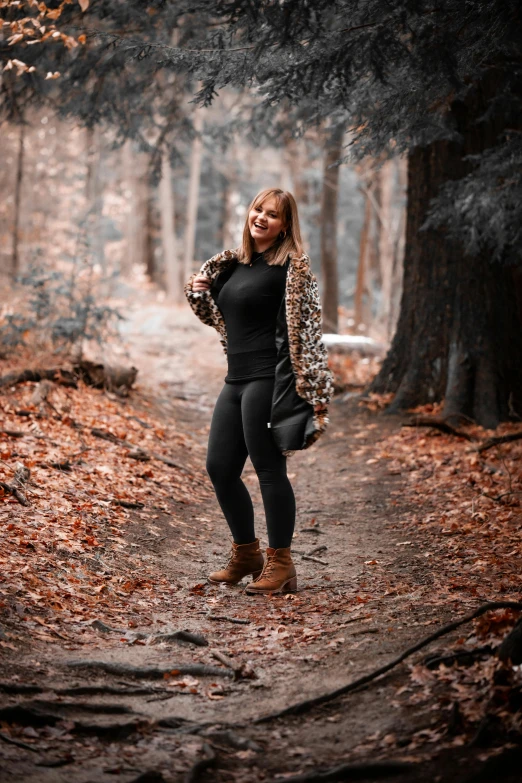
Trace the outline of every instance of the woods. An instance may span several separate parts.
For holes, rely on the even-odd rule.
[[[358,779],[444,783],[513,782],[520,778],[521,722],[522,275],[520,262],[522,142],[520,7],[514,0],[485,0],[481,3],[323,0],[283,0],[277,3],[133,0],[0,0],[0,189],[0,663],[0,779],[35,782],[101,780],[235,783]],[[241,244],[247,207],[262,188],[288,189],[296,198],[304,247],[321,296],[321,314],[298,315],[301,330],[320,320],[335,390],[322,439],[287,458],[287,477],[294,487],[297,511],[292,550],[299,589],[282,594],[248,595],[245,581],[225,586],[206,578],[223,564],[230,533],[205,466],[211,420],[228,364],[218,340],[187,305],[184,287],[205,260]],[[257,534],[266,543],[262,479],[249,455],[240,477],[253,502]]]

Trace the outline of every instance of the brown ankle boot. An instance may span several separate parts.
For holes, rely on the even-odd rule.
[[[256,538],[254,542],[241,545],[232,542],[232,550],[227,565],[224,569],[211,573],[208,577],[208,581],[212,583],[223,583],[231,585],[236,584],[246,576],[251,574],[255,579],[261,574],[264,564],[264,559],[259,546],[259,540]]]
[[[247,586],[246,593],[251,594],[264,594],[293,592],[297,590],[297,585],[296,570],[291,558],[290,547],[286,548],[274,549],[269,547],[266,551],[267,557],[263,570],[260,576]]]

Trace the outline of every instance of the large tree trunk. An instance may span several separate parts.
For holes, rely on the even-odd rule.
[[[323,289],[322,302],[322,328],[325,333],[338,333],[338,304],[339,300],[338,285],[337,229],[338,209],[339,166],[329,167],[342,157],[342,145],[344,134],[344,127],[340,125],[330,131],[325,150],[323,183],[321,207],[321,258]]]
[[[444,416],[464,415],[491,429],[515,412],[522,416],[522,330],[511,268],[490,263],[487,251],[475,257],[465,256],[459,243],[448,239],[440,228],[419,232],[431,200],[445,181],[462,177],[470,171],[471,163],[463,160],[464,155],[475,154],[494,144],[504,124],[498,113],[477,125],[472,122],[486,110],[485,98],[495,91],[494,78],[490,77],[466,101],[452,105],[452,112],[464,142],[438,141],[425,148],[414,149],[409,156],[408,181],[408,206],[403,291],[399,321],[391,348],[380,372],[370,387],[371,392],[396,392],[390,411],[394,411],[444,399]]]

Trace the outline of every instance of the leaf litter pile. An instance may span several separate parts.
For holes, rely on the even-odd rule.
[[[203,470],[204,454],[200,441],[171,423],[160,422],[142,398],[138,405],[80,383],[73,389],[59,383],[27,382],[12,386],[0,396],[1,538],[0,641],[5,672],[0,685],[8,703],[0,712],[0,754],[13,762],[29,750],[41,767],[80,765],[85,770],[131,775],[145,769],[162,769],[157,780],[252,780],[270,780],[274,769],[261,753],[268,740],[274,753],[288,751],[290,730],[263,735],[263,726],[231,728],[181,717],[160,717],[153,711],[181,694],[202,704],[231,702],[269,687],[269,679],[330,662],[336,654],[364,649],[352,627],[360,625],[363,634],[394,632],[394,627],[379,628],[382,602],[400,596],[403,611],[421,606],[440,610],[436,618],[412,625],[443,624],[492,601],[509,603],[465,623],[443,648],[426,650],[406,662],[408,677],[392,686],[390,707],[403,717],[429,706],[430,720],[413,731],[377,732],[341,754],[347,764],[370,756],[405,763],[425,761],[441,749],[473,745],[483,749],[483,758],[519,742],[521,697],[519,601],[521,592],[521,440],[479,448],[488,440],[481,428],[467,427],[456,434],[425,425],[406,427],[354,452],[362,462],[402,479],[400,489],[388,501],[393,512],[385,526],[401,533],[397,548],[414,562],[400,574],[377,557],[365,561],[364,583],[330,585],[328,572],[298,594],[245,603],[237,593],[194,581],[194,562],[198,562],[202,542],[214,543],[211,517],[187,512],[214,500]],[[350,710],[349,686],[343,693],[326,692],[322,704],[296,702],[294,731],[307,716],[323,715],[325,725],[343,724],[339,714]],[[171,556],[188,551],[193,567],[168,572],[162,557],[163,541],[178,536]],[[298,741],[285,766],[301,772],[314,764]],[[313,564],[327,564],[326,545],[303,547],[296,537],[296,549]],[[67,669],[55,667],[49,650],[68,651]],[[15,657],[28,645],[34,651],[21,670]],[[413,411],[417,417],[438,416],[434,407]],[[504,424],[494,435],[510,435],[518,429]],[[131,696],[143,698],[140,711],[129,707]],[[374,394],[365,407],[377,409],[383,404]],[[128,653],[124,661],[111,654],[118,645]],[[265,716],[269,725],[277,726],[278,714]],[[349,668],[341,678],[350,685]]]

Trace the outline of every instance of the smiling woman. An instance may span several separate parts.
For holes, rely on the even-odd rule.
[[[302,248],[297,207],[292,194],[279,189],[267,189],[254,198],[247,211],[241,247],[218,254],[204,263],[198,274],[192,275],[185,285],[186,296],[196,315],[219,332],[228,363],[228,372],[214,409],[210,428],[206,467],[233,538],[232,551],[227,566],[207,577],[213,583],[235,584],[252,574],[255,580],[245,589],[249,594],[287,592],[297,589],[296,571],[290,553],[296,514],[295,496],[286,471],[286,460],[295,450],[308,448],[325,429],[328,421],[326,407],[333,393],[332,374],[327,365],[327,351],[321,341],[321,306],[316,281]],[[259,480],[266,519],[269,545],[265,562],[255,535],[252,499],[240,476],[249,455]]]
[[[251,203],[243,232],[242,243],[238,256],[239,262],[251,264],[251,257],[254,252],[266,253],[266,260],[269,265],[276,264],[285,264],[290,252],[301,256],[303,252],[297,206],[292,194],[278,189],[267,189],[260,192]]]

